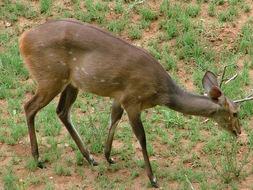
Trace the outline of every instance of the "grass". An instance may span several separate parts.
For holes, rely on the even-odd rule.
[[[9,169],[3,172],[2,179],[3,184],[5,189],[17,189],[15,183],[16,183],[18,179],[15,175],[13,171],[13,169],[10,165],[9,168]]]
[[[158,18],[158,14],[150,9],[145,8],[141,8],[143,9],[140,9],[140,14],[142,15],[142,19],[147,21],[148,20],[153,21],[151,20],[156,20]]]
[[[115,34],[119,34],[119,36],[124,29],[127,23],[126,24],[126,20],[124,17],[122,20],[118,21],[116,20],[115,22],[114,20],[109,22],[106,27],[107,30],[113,32]]]
[[[135,26],[130,25],[128,31],[128,37],[132,40],[136,39],[140,39],[142,35],[140,30],[138,26],[135,27]]]
[[[92,0],[56,1],[52,0],[28,1],[4,0],[0,5],[0,18],[3,23],[0,27],[0,167],[0,189],[35,189],[40,187],[44,189],[59,189],[59,180],[63,180],[64,189],[129,189],[137,186],[145,189],[150,187],[145,171],[144,163],[139,146],[129,124],[125,113],[116,131],[112,152],[112,157],[118,162],[113,165],[106,164],[103,153],[109,127],[111,101],[107,98],[103,98],[90,94],[80,92],[72,110],[72,120],[89,150],[100,163],[98,167],[89,166],[65,128],[57,118],[56,109],[58,97],[38,114],[36,118],[36,131],[41,159],[48,168],[42,170],[36,167],[36,163],[31,157],[27,126],[24,115],[23,106],[31,97],[35,93],[36,85],[25,68],[18,47],[18,39],[22,32],[43,22],[47,19],[67,17],[76,19],[93,24],[112,32],[133,43],[140,45],[149,51],[158,60],[177,83],[193,92],[202,93],[203,89],[201,82],[205,70],[211,70],[220,76],[224,66],[233,63],[237,63],[238,67],[228,68],[226,76],[228,78],[238,72],[238,78],[221,88],[227,96],[234,99],[240,99],[252,93],[252,74],[253,63],[252,24],[251,20],[241,21],[241,15],[246,15],[252,8],[250,1],[229,0],[197,1],[170,1],[166,0],[152,1],[117,0],[113,1]],[[191,189],[191,184],[196,189],[241,189],[243,184],[248,184],[248,178],[252,177],[252,140],[251,119],[253,112],[253,102],[246,102],[240,106],[239,118],[245,134],[242,139],[234,139],[226,132],[219,129],[212,120],[206,121],[202,117],[186,116],[163,107],[157,107],[143,112],[142,118],[146,133],[148,151],[153,169],[162,189]],[[253,189],[250,183],[246,188]],[[240,19],[242,25],[236,25]],[[66,178],[73,183],[68,184]]]
[[[54,2],[54,0],[40,0],[40,9],[41,13],[44,13],[49,15],[51,12],[51,8]]]
[[[107,11],[108,10],[107,3],[102,2],[97,0],[93,2],[92,0],[88,0],[84,2],[85,6],[86,10],[87,8],[88,14],[88,18],[90,22],[92,21],[96,21],[101,24],[102,23],[103,23],[105,16],[105,14]]]
[[[38,11],[37,13],[36,8],[32,7],[27,3],[25,3],[17,1],[13,1],[13,4],[12,2],[8,0],[4,0],[3,3],[4,7],[3,5],[0,10],[1,14],[0,17],[4,20],[6,19],[12,22],[17,21],[18,19],[18,17],[24,17],[28,19],[33,19],[37,17],[38,15]]]

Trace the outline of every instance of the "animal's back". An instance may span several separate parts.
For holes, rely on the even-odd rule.
[[[64,86],[69,83],[88,92],[94,93],[103,96],[113,97],[119,99],[125,94],[136,94],[136,91],[143,92],[145,89],[147,96],[157,91],[158,83],[161,84],[168,75],[161,66],[150,53],[143,49],[135,46],[120,38],[93,26],[88,24],[68,19],[60,20],[50,21],[35,28],[23,34],[20,39],[20,46],[26,64],[37,83],[43,85],[42,81],[55,81]]]

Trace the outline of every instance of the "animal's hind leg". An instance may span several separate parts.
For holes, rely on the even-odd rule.
[[[93,157],[90,154],[77,131],[73,125],[71,121],[70,114],[71,107],[74,102],[76,99],[78,93],[78,89],[73,86],[70,84],[69,84],[62,93],[60,97],[60,100],[56,111],[58,115],[58,116],[65,126],[74,140],[75,142],[82,154],[87,160],[90,164],[94,165],[98,165],[98,163],[94,161]]]
[[[116,100],[115,99],[112,106],[111,117],[111,121],[110,128],[106,144],[105,149],[105,156],[108,162],[111,164],[115,163],[113,159],[110,156],[112,144],[115,131],[115,129],[118,123],[122,116],[123,112],[123,108],[122,108],[120,103]]]
[[[42,88],[38,86],[38,88],[35,95],[26,103],[24,107],[29,133],[32,154],[35,160],[38,161],[39,155],[38,146],[35,132],[34,121],[36,113],[42,108],[46,106],[60,91],[60,89],[52,88],[46,87],[48,88]],[[38,166],[41,167],[43,167],[41,163],[38,162]]]

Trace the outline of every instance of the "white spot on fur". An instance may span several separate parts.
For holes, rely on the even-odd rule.
[[[83,66],[81,69],[84,73],[88,75],[88,73]]]
[[[70,54],[72,54],[72,51],[67,52]]]
[[[63,83],[66,83],[67,81],[67,79],[62,80]]]
[[[90,160],[94,160],[93,156],[91,155],[89,155]]]
[[[103,79],[99,81],[102,82],[102,83],[106,81]]]
[[[139,96],[138,95],[138,99],[141,99],[143,97]]]
[[[51,67],[50,65],[47,66],[49,70]]]
[[[41,42],[40,45],[42,47],[46,46],[44,44],[44,43]]]
[[[155,176],[153,178],[153,182],[155,182],[156,184],[157,180]]]
[[[66,66],[66,63],[62,61],[59,62],[64,66]]]
[[[117,82],[114,82],[111,84],[115,85],[119,85],[121,83]]]
[[[49,56],[53,57],[55,55],[52,53],[51,52]]]
[[[74,56],[73,61],[76,61],[78,59],[75,57]]]

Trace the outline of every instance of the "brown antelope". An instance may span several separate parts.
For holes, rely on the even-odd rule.
[[[225,129],[236,135],[241,133],[238,118],[238,109],[234,102],[227,98],[219,88],[216,76],[212,72],[208,71],[204,75],[202,83],[207,95],[207,96],[193,94],[184,90],[177,85],[153,56],[147,51],[139,47],[135,46],[116,36],[91,25],[70,19],[62,19],[47,22],[24,33],[20,38],[19,43],[24,62],[30,73],[37,83],[37,89],[35,94],[24,106],[29,131],[32,153],[33,157],[38,161],[39,155],[34,125],[34,119],[37,112],[46,105],[57,95],[61,92],[59,103],[56,111],[60,119],[71,135],[83,155],[90,164],[97,165],[92,156],[87,149],[80,136],[74,127],[71,121],[70,114],[71,107],[77,96],[79,88],[91,93],[112,98],[114,101],[112,106],[110,130],[105,147],[105,157],[109,163],[114,163],[110,155],[114,133],[118,122],[122,115],[124,109],[127,113],[131,126],[141,146],[146,168],[147,174],[153,186],[158,187],[157,182],[152,170],[146,148],[146,141],[145,134],[141,119],[141,112],[145,109],[153,107],[157,105],[166,106],[172,109],[186,114],[203,116],[215,119]],[[39,161],[37,166],[42,167]]]

